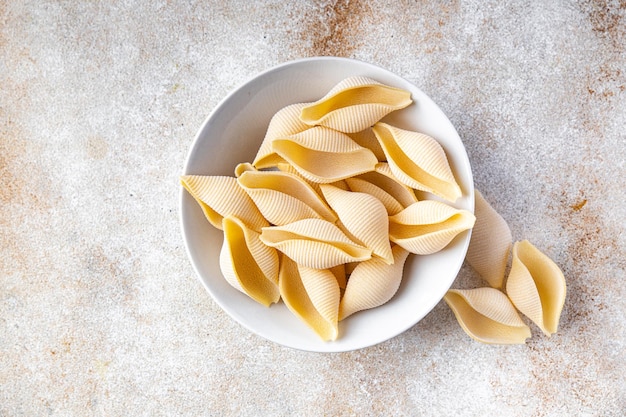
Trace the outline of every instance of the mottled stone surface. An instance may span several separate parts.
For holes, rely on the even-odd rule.
[[[624,189],[626,174],[626,7],[625,1],[572,1],[328,2],[320,1],[0,1],[0,416],[71,415],[305,415],[622,416],[626,411],[626,248]],[[535,328],[527,346],[483,346],[464,335],[447,305],[441,303],[423,320],[403,335],[371,348],[343,354],[304,353],[277,346],[246,331],[219,308],[198,282],[185,253],[178,222],[178,177],[197,129],[210,111],[229,91],[263,69],[292,59],[318,55],[348,56],[379,64],[414,82],[438,103],[458,129],[472,161],[476,185],[510,224],[515,239],[528,239],[563,267],[569,290],[558,334],[547,339]],[[469,267],[463,268],[454,287],[482,286]]]

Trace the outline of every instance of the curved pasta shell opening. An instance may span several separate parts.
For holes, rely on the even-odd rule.
[[[350,262],[367,260],[371,258],[371,250],[353,242],[334,224],[320,219],[305,219],[282,226],[275,226],[263,228],[260,240],[267,245],[277,249],[302,266],[318,269],[326,269]]]
[[[322,127],[315,127],[299,134],[275,139],[272,144],[274,151],[294,167],[302,176],[311,181],[319,183],[330,183],[373,170],[378,161],[373,153],[368,149],[361,147],[344,134]]]
[[[347,134],[348,136],[358,144],[363,147],[371,150],[379,161],[382,162],[386,161],[386,156],[371,127],[365,129],[357,132]]]
[[[389,224],[387,211],[382,203],[376,198],[368,194],[342,190],[332,185],[322,184],[321,190],[328,203],[337,214],[342,224],[347,230],[352,235],[364,246],[372,250],[372,254],[381,258],[388,264],[394,262],[389,237]]]
[[[321,315],[313,303],[302,281],[298,267],[296,263],[287,257],[282,256],[279,278],[279,287],[281,296],[289,310],[314,331],[322,340],[327,341],[336,340],[338,333],[338,326],[336,321],[329,321]]]
[[[220,267],[225,278],[232,286],[246,294],[256,301],[266,306],[278,301],[280,296],[278,286],[279,259],[276,250],[263,244],[259,239],[260,235],[256,232],[248,228],[240,221],[234,218],[226,217],[223,220],[224,240],[220,257]]]
[[[412,103],[411,94],[407,91],[401,89],[383,85],[367,77],[351,77],[343,80],[335,86],[321,99],[302,108],[300,119],[310,125],[320,125],[332,128],[336,130],[348,133],[361,131],[369,127],[391,112],[406,107]]]
[[[511,270],[507,279],[506,286],[507,294],[517,309],[531,320],[548,336],[557,331],[561,312],[564,305],[566,294],[566,284],[564,276],[559,267],[548,257],[540,251],[528,241],[524,240],[514,243]]]
[[[342,320],[359,311],[374,308],[383,305],[393,297],[399,288],[402,278],[404,264],[407,258],[409,252],[398,246],[394,246],[392,250],[393,258],[393,263],[389,264],[378,258],[373,258],[367,261],[359,263],[352,272],[348,281],[345,292],[340,304],[339,311],[339,320]]]
[[[388,163],[394,175],[403,183],[413,188],[429,192],[452,202],[456,201],[462,194],[461,190],[454,177],[444,150],[436,140],[425,134],[405,130],[378,122],[373,129],[386,155]]]
[[[522,320],[506,295],[497,289],[491,288],[479,288],[467,290],[450,289],[443,298],[452,310],[460,325],[469,336],[478,341],[490,344],[524,344],[526,339],[532,336],[530,329]]]
[[[237,179],[239,183],[252,199],[262,214],[273,225],[283,225],[307,218],[319,218],[334,222],[337,218],[330,208],[309,184],[296,175],[278,171],[249,171],[244,173]]]
[[[261,228],[270,225],[262,215],[254,203],[243,189],[239,185],[236,178],[224,176],[215,176],[185,175],[180,177],[181,184],[192,196],[199,204],[209,222],[215,227],[222,230],[222,219],[225,217],[235,217],[242,220],[245,224],[255,230],[260,231]]]
[[[304,103],[298,103],[284,107],[275,114],[270,121],[267,131],[254,159],[253,164],[257,169],[273,167],[278,163],[284,161],[282,158],[276,155],[272,147],[272,142],[275,138],[283,136],[289,136],[303,131],[311,127],[300,120],[299,116],[302,108],[308,104]]]
[[[489,285],[495,288],[502,288],[509,255],[512,245],[512,235],[507,223],[489,204],[478,190],[475,190],[475,214],[476,220],[473,230],[466,258],[468,262]]]
[[[389,216],[389,235],[391,241],[403,247],[410,252],[423,255],[435,253],[445,247],[460,233],[473,227],[475,220],[474,215],[468,211],[456,209],[440,202],[424,200],[413,204],[394,216]]]
[[[365,192],[378,198],[386,207],[389,215],[393,215],[412,204],[418,201],[414,191],[409,187],[398,180],[393,174],[387,163],[378,163],[374,171],[368,172],[345,180],[353,191]]]

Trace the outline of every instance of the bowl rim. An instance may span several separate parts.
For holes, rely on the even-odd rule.
[[[390,77],[397,78],[421,93],[429,100],[431,105],[447,119],[450,125],[460,140],[460,136],[456,128],[437,104],[416,85],[402,76],[398,75],[383,67],[361,60],[352,58],[329,56],[317,56],[290,60],[268,68],[255,74],[233,88],[216,104],[203,121],[197,131],[186,155],[181,175],[188,175],[193,156],[205,136],[204,132],[208,129],[211,121],[220,110],[235,96],[247,87],[274,72],[280,71],[288,67],[310,63],[327,61],[340,62],[361,65],[374,71],[386,73]],[[360,345],[346,348],[330,348],[321,350],[275,340],[268,337],[249,325],[231,312],[231,307],[224,304],[215,293],[204,278],[195,260],[190,248],[189,239],[185,225],[185,188],[179,185],[179,224],[188,260],[190,261],[196,276],[216,304],[232,319],[249,331],[266,340],[295,350],[324,353],[333,353],[357,350],[377,345],[400,335],[421,321],[443,298],[433,297],[424,314],[394,333],[373,339]],[[465,146],[461,141],[465,165],[463,168],[467,171],[466,184],[467,201],[468,205],[466,209],[474,213],[474,179],[471,165]],[[472,229],[463,232],[465,236],[462,243],[463,257],[458,257],[455,267],[456,274],[447,287],[449,289],[455,281],[462,266],[469,246]]]

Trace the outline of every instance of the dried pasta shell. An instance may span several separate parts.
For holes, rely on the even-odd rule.
[[[213,176],[185,175],[180,178],[183,187],[191,194],[201,207],[206,217],[213,226],[221,230],[222,228],[222,219],[227,216],[234,217],[241,219],[246,225],[254,230],[260,231],[262,227],[268,226],[268,222],[262,215],[252,200],[247,194],[239,185],[236,178],[224,176]]]
[[[280,295],[288,309],[308,326],[322,339],[326,341],[336,340],[338,333],[338,326],[335,320],[328,321],[317,309],[311,299],[302,281],[299,269],[297,264],[286,256],[282,256],[279,278],[279,283]],[[330,288],[333,285],[325,281],[324,283]],[[317,304],[321,304],[321,300],[317,300]],[[328,293],[333,292],[332,288]]]
[[[514,243],[511,269],[506,284],[506,290],[509,297],[517,309],[531,320],[548,336],[557,331],[561,312],[564,305],[566,294],[566,283],[563,273],[553,261],[529,242],[526,240]]]
[[[393,257],[389,240],[389,224],[387,211],[381,201],[369,194],[342,190],[332,185],[322,184],[320,187],[327,202],[337,214],[342,224],[353,237],[360,243],[372,250],[372,254],[381,258],[388,264],[393,262]]]
[[[326,128],[318,126],[294,135],[276,138],[272,143],[274,151],[288,162],[303,176],[309,180],[319,183],[330,183],[373,170],[378,161],[372,151],[359,145],[343,133]]]
[[[297,103],[285,107],[278,111],[271,119],[269,125],[262,143],[252,164],[258,169],[273,167],[278,163],[285,161],[275,153],[272,147],[272,141],[278,137],[289,136],[303,131],[311,127],[301,121],[299,117],[302,109],[307,103]]]
[[[468,262],[489,285],[495,288],[502,288],[508,258],[512,245],[512,235],[507,223],[489,204],[478,190],[475,190],[475,210],[476,222],[474,226],[466,258]]]
[[[389,215],[393,215],[412,204],[418,201],[413,190],[409,187],[399,181],[393,174],[387,163],[378,163],[374,171],[368,172],[345,180],[352,191],[363,192],[370,194],[379,199],[386,208]]]
[[[273,225],[283,225],[307,218],[319,218],[334,222],[337,218],[325,201],[314,190],[310,185],[298,176],[284,172],[276,171],[246,171],[237,179],[241,187],[247,192],[263,215]]]
[[[412,103],[410,92],[397,88],[384,85],[367,77],[358,76],[346,78],[335,86],[323,97],[318,101],[303,107],[300,116],[301,120],[310,125],[322,125],[340,131],[348,133],[361,131],[371,126],[389,113],[406,107]]]
[[[329,269],[315,269],[299,265],[298,268],[302,282],[312,303],[322,318],[330,324],[334,332],[333,341],[338,333],[338,315],[340,299],[340,288],[334,274]]]
[[[256,169],[252,164],[248,162],[243,162],[245,163],[239,163],[235,168],[234,173],[236,177],[237,177],[241,176],[244,172],[251,171],[256,171]]]
[[[468,211],[457,209],[439,201],[424,200],[413,204],[397,214],[389,217],[390,240],[413,253],[423,255],[434,253],[442,249],[449,244],[452,239],[460,233],[473,227],[475,220],[474,215]]]
[[[503,292],[493,288],[486,287],[466,290],[454,289],[449,290],[444,297],[445,301],[452,310],[464,331],[471,337],[480,342],[491,344],[524,344],[526,339],[532,336],[530,329],[521,319],[511,302]]]
[[[276,250],[263,244],[259,239],[260,234],[248,228],[240,220],[230,217],[223,218],[224,241],[220,255],[220,267],[225,278],[232,286],[246,294],[256,301],[266,306],[278,301],[280,296],[278,285],[279,261],[278,254]]]
[[[282,226],[274,226],[262,228],[261,240],[267,245],[277,249],[289,257],[301,266],[318,269],[326,269],[349,262],[368,260],[371,256],[371,250],[353,242],[334,224],[325,220],[317,219],[304,219]]]
[[[404,264],[409,252],[397,245],[392,248],[393,259],[393,263],[389,264],[378,258],[373,258],[367,261],[359,263],[353,271],[347,284],[345,292],[339,307],[339,320],[342,320],[356,312],[380,306],[390,300],[396,293],[400,285],[402,278]]]
[[[444,150],[436,140],[429,136],[421,133],[405,130],[382,123],[377,123],[373,129],[385,153],[390,167],[394,175],[403,183],[413,188],[432,193],[454,203],[462,194],[461,190],[454,177]]]
[[[371,127],[369,127],[366,129],[361,131],[347,134],[348,136],[361,146],[370,149],[374,154],[380,162],[386,161],[386,156]]]

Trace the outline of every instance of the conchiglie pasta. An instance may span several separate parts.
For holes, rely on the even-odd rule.
[[[490,344],[524,344],[526,339],[531,337],[530,329],[522,320],[506,295],[497,289],[485,287],[467,290],[453,289],[449,290],[444,297],[445,301],[453,311],[460,325],[469,336],[478,341]]]
[[[310,125],[322,125],[346,133],[358,132],[370,127],[379,120],[393,111],[404,108],[412,103],[411,96],[408,91],[384,85],[367,77],[351,77],[343,80],[334,87],[321,99],[302,108],[300,119]]]
[[[352,191],[363,192],[367,193],[379,199],[386,208],[389,215],[394,215],[410,205],[418,201],[417,197],[412,189],[399,181],[393,174],[387,163],[378,163],[374,171],[368,172],[345,180]]]
[[[318,126],[307,130],[295,135],[276,138],[272,143],[274,151],[288,162],[304,177],[314,182],[321,183],[330,183],[373,170],[378,161],[375,155],[368,149],[360,146],[346,135],[328,128]]]
[[[388,163],[394,175],[403,183],[413,188],[431,193],[453,202],[461,196],[462,192],[453,175],[444,150],[438,142],[430,136],[420,133],[402,129],[383,123],[377,123],[373,129],[387,158]]]
[[[475,189],[475,210],[476,222],[474,226],[466,258],[468,262],[491,287],[502,288],[507,262],[512,245],[512,237],[510,229],[505,221],[488,203],[479,191]]]
[[[390,240],[403,247],[410,252],[422,255],[432,254],[444,248],[461,232],[471,229],[475,221],[474,215],[468,211],[456,209],[438,201],[424,200],[413,204],[397,214],[389,218]]]
[[[275,153],[272,147],[272,141],[276,138],[296,134],[310,128],[310,126],[301,121],[299,117],[303,107],[307,105],[306,103],[297,103],[285,107],[277,112],[272,118],[269,124],[266,134],[254,160],[253,164],[257,169],[273,167],[277,164],[284,160]]]
[[[388,264],[393,262],[393,257],[389,240],[389,225],[387,212],[383,204],[376,198],[368,194],[342,190],[331,185],[323,184],[321,190],[328,203],[337,214],[341,223],[347,230],[359,243],[372,250],[372,254],[381,258]]]
[[[220,256],[220,267],[225,278],[233,287],[241,291],[260,303],[266,306],[277,302],[280,296],[278,285],[279,261],[278,254],[276,250],[261,243],[259,234],[245,226],[241,221],[235,218],[225,217],[223,220],[224,240]]]
[[[566,295],[566,284],[564,276],[559,267],[548,257],[529,242],[525,240],[517,243],[513,246],[513,256],[511,268],[506,284],[506,290],[509,297],[517,309],[530,319],[548,336],[556,332]]]
[[[311,299],[302,281],[298,265],[288,257],[283,255],[281,260],[279,278],[279,287],[281,297],[288,309],[315,332],[322,340],[327,341],[336,340],[338,333],[338,326],[335,320],[329,320],[318,311]]]
[[[213,176],[185,175],[180,179],[183,186],[194,198],[201,207],[208,221],[215,227],[222,230],[222,219],[227,216],[239,218],[247,225],[253,229],[259,231],[263,227],[268,226],[268,222],[262,215],[254,203],[246,193],[239,185],[236,178],[223,176]]]
[[[354,141],[361,146],[371,150],[380,162],[386,161],[386,156],[378,140],[371,127],[368,127],[367,129],[357,132],[347,134]]]
[[[307,218],[319,218],[334,222],[337,218],[325,202],[309,184],[296,175],[278,171],[248,171],[241,174],[237,181],[252,199],[262,214],[273,225],[283,225]]]
[[[305,219],[282,226],[264,227],[260,238],[266,245],[276,248],[296,262],[301,266],[318,269],[328,269],[344,263],[367,260],[371,258],[371,250],[352,241],[333,223],[319,219]]]
[[[400,285],[402,278],[403,268],[409,252],[396,245],[392,250],[393,262],[390,264],[379,258],[374,258],[357,264],[352,272],[339,308],[339,320],[343,320],[356,312],[377,307],[389,301],[396,293]]]

